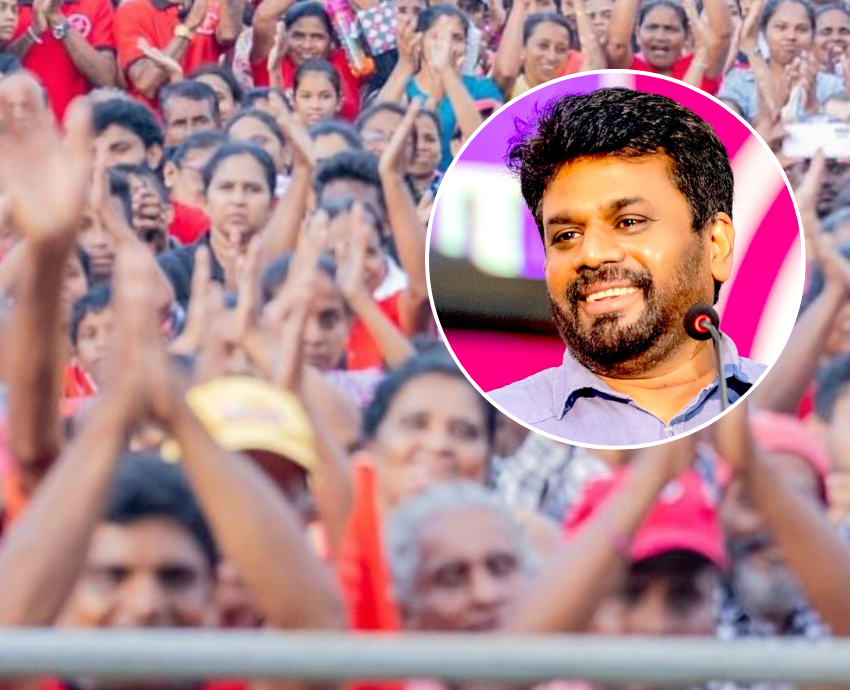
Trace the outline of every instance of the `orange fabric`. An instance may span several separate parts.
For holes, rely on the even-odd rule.
[[[354,465],[354,504],[347,531],[342,544],[337,566],[337,574],[348,604],[351,628],[360,631],[397,631],[400,627],[397,610],[392,600],[390,578],[383,551],[381,521],[378,502],[377,480],[373,466],[367,462],[359,461]]]
[[[389,572],[384,557],[377,480],[373,466],[369,462],[359,461],[354,464],[354,505],[337,564],[338,579],[348,606],[350,627],[355,632],[397,632],[400,628],[399,616],[392,598]],[[404,690],[404,683],[354,683],[347,686],[347,690]]]
[[[357,370],[383,367],[384,361],[377,343],[363,323],[358,320],[353,324],[346,349],[346,369],[351,370]],[[379,307],[389,319],[393,323],[401,330],[399,310],[399,301],[402,293],[399,292],[377,303]]]

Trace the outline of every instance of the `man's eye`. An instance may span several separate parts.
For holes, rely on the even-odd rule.
[[[553,241],[555,243],[559,243],[572,241],[576,238],[578,234],[574,231],[567,231],[556,235]]]
[[[623,219],[618,223],[622,227],[630,228],[638,226],[644,222],[642,219],[629,218]]]

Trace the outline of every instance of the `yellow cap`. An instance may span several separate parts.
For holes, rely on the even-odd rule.
[[[297,396],[258,379],[241,376],[220,377],[193,388],[187,394],[187,402],[218,444],[228,450],[240,452],[252,451],[267,451],[287,458],[311,473],[315,470],[317,463],[314,431],[304,408]],[[162,446],[162,456],[169,461],[179,461],[179,449],[173,440]]]

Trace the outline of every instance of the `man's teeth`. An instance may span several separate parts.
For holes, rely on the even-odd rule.
[[[607,298],[630,294],[638,291],[638,287],[625,287],[621,288],[614,288],[590,294],[586,297],[586,301],[595,301]]]

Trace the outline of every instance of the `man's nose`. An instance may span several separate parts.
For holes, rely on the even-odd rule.
[[[133,625],[140,627],[158,625],[167,617],[167,596],[159,582],[154,577],[139,577],[128,590],[125,595],[126,616]]]
[[[573,262],[573,268],[577,272],[584,268],[595,269],[606,263],[620,263],[625,257],[625,252],[616,237],[605,229],[588,227],[581,238],[579,247]]]
[[[471,593],[475,603],[479,606],[486,606],[490,607],[500,605],[503,601],[505,597],[505,590],[504,583],[499,579],[495,577],[485,568],[481,568],[474,571],[471,578]]]

